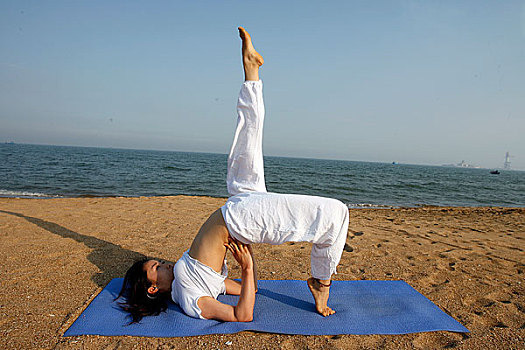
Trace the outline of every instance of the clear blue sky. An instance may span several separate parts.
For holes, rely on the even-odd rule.
[[[242,78],[239,41],[236,27],[243,24],[252,34],[255,46],[266,59],[260,75],[264,81],[267,112],[264,146],[267,155],[428,164],[456,163],[462,160],[483,167],[501,167],[507,150],[512,154],[513,169],[525,169],[525,1],[106,1],[17,1],[0,1],[0,140],[27,143],[193,151],[227,153],[233,136],[236,98]]]

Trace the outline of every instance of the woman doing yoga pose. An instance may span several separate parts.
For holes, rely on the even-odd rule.
[[[165,309],[170,297],[191,317],[227,321],[252,321],[256,290],[256,274],[250,244],[258,243],[279,244],[287,242],[311,242],[311,277],[306,282],[314,298],[316,309],[323,317],[335,313],[327,304],[332,275],[336,271],[346,239],[348,227],[348,208],[342,203],[334,199],[301,195],[267,193],[265,187],[262,148],[262,136],[264,113],[262,83],[259,79],[259,68],[263,63],[263,57],[254,49],[250,35],[240,26],[239,31],[242,42],[242,52],[245,80],[241,88],[237,104],[238,121],[232,147],[228,159],[227,186],[230,196],[225,205],[213,213],[201,227],[188,251],[173,265],[153,260],[145,260],[135,263],[126,274],[120,295],[126,298],[123,308],[131,313],[134,322],[139,321],[143,316],[157,314]],[[228,249],[241,267],[241,283],[228,279],[225,258]],[[225,293],[240,296],[236,307],[217,301],[217,295]]]

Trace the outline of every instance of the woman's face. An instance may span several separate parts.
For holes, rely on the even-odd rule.
[[[143,269],[147,274],[147,279],[151,282],[152,286],[147,289],[150,294],[162,293],[171,291],[171,285],[174,278],[173,271],[173,264],[169,264],[164,262],[160,262],[156,260],[149,260],[144,264]]]

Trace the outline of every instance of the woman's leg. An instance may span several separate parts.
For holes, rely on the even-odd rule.
[[[262,140],[264,116],[265,112],[262,91],[262,83],[259,79],[259,68],[264,62],[263,58],[253,47],[250,35],[240,26],[239,31],[242,42],[243,65],[245,74],[245,81],[242,86],[239,95],[237,107],[238,119],[234,138],[228,159],[227,188],[230,196],[245,192],[266,192],[262,148]]]
[[[317,311],[325,317],[335,312],[327,306],[331,277],[336,271],[346,240],[348,225],[348,210],[343,203],[331,199],[305,196],[255,193],[248,197],[238,198],[234,201],[228,201],[222,209],[223,216],[231,236],[246,244],[259,243],[281,244],[292,241],[302,241],[314,243],[311,254],[311,264],[312,278],[308,279],[308,285],[314,298]],[[240,26],[239,31],[243,43],[242,47],[245,81],[241,89],[237,106],[238,122],[232,147],[229,155],[227,181],[228,191],[231,196],[246,192],[266,192],[262,150],[262,136],[264,117],[264,108],[262,92],[262,83],[259,79],[258,69],[264,62],[262,58],[254,49],[249,34]]]
[[[331,275],[336,273],[336,268],[339,263],[347,237],[349,221],[349,217],[348,208],[342,202],[342,216],[339,221],[335,221],[335,225],[340,224],[340,228],[334,238],[329,244],[323,243],[314,243],[311,252],[311,269],[312,277],[307,280],[308,286],[314,298],[317,311],[324,316],[328,316],[336,312],[327,305],[329,295],[329,291],[331,283]]]

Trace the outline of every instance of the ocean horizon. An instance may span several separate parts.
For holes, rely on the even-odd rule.
[[[188,195],[220,197],[229,197],[225,187],[227,154],[70,146],[61,146],[6,143],[0,145],[0,197],[34,198],[87,197],[122,197]],[[383,208],[429,206],[488,206],[525,207],[525,172],[517,170],[501,170],[499,175],[490,174],[490,169],[450,167],[435,165],[424,165],[303,158],[265,156],[265,174],[268,191],[273,192],[305,194],[332,197],[341,200],[350,208]]]

